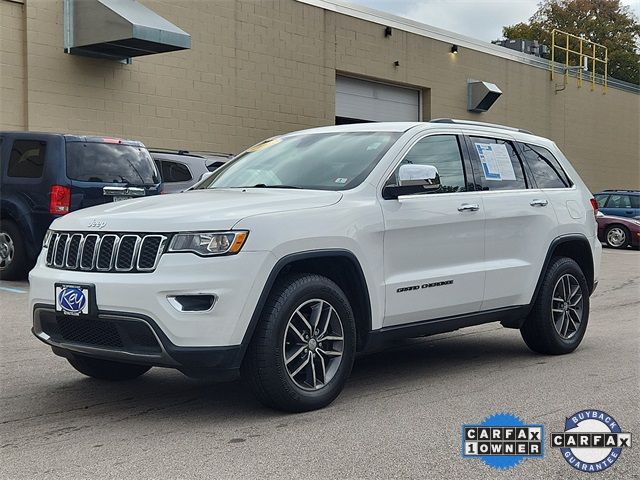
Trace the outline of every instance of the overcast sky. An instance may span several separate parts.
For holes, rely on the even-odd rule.
[[[351,3],[360,4],[408,18],[417,21],[486,41],[494,40],[501,37],[502,27],[527,20],[536,10],[539,0],[347,0]],[[640,0],[623,0],[624,4],[630,6],[636,14],[640,16]]]

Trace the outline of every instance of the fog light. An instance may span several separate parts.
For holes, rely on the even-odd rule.
[[[177,310],[181,312],[204,312],[212,310],[216,301],[216,296],[211,294],[192,294],[188,295],[173,295],[167,296],[167,299],[172,306]]]

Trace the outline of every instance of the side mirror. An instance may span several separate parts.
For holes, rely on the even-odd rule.
[[[409,164],[400,165],[397,176],[398,185],[391,185],[384,187],[382,194],[384,199],[397,199],[399,196],[438,191],[441,187],[440,179],[438,171],[436,167],[431,165]]]
[[[196,188],[203,182],[213,175],[214,172],[206,172],[202,174],[197,182],[188,188],[183,191],[188,191],[192,190]]]
[[[200,177],[198,181],[198,183],[208,178],[212,175],[213,175],[213,172],[204,172]]]

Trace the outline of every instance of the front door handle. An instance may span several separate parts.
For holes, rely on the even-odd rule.
[[[531,207],[532,206],[537,207],[543,207],[548,205],[548,200],[544,199],[535,199],[530,202]]]
[[[478,211],[480,207],[479,206],[478,204],[470,204],[464,203],[458,207],[458,211],[460,212],[471,211]]]

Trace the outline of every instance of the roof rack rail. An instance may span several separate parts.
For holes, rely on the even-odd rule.
[[[180,155],[185,155],[201,157],[205,155],[212,155],[226,157],[230,157],[234,154],[229,153],[210,151],[203,150],[193,151],[179,149],[159,148],[149,147],[148,151],[152,153],[164,153]]]
[[[602,190],[602,192],[631,192],[633,193],[640,192],[640,190],[634,189],[604,189],[606,190]]]
[[[482,122],[467,120],[454,119],[448,118],[436,118],[438,119],[432,119],[429,123],[457,124],[464,125],[478,126],[503,129],[507,130],[521,132],[519,133],[533,134],[531,131],[523,129],[506,126],[497,124]]]

